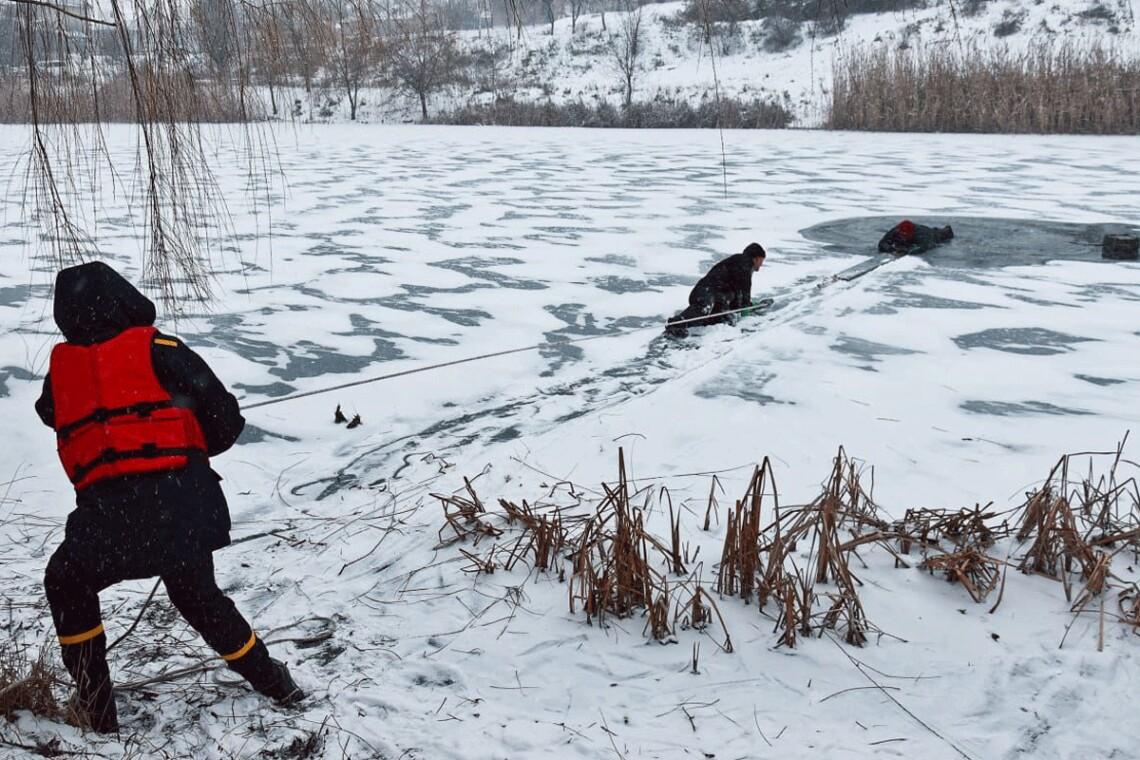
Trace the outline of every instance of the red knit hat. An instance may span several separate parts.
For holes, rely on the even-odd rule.
[[[903,220],[896,228],[901,238],[905,241],[909,242],[914,239],[916,232],[916,226],[911,220]]]

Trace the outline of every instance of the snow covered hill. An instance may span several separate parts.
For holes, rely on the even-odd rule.
[[[947,582],[872,546],[855,563],[867,619],[885,633],[857,649],[830,635],[779,648],[772,608],[718,597],[724,622],[651,641],[641,615],[593,626],[568,606],[568,578],[519,566],[480,576],[460,549],[485,559],[491,539],[452,544],[438,495],[465,494],[464,477],[493,513],[500,498],[592,510],[623,449],[652,533],[669,536],[668,486],[692,573],[712,592],[732,502],[743,495],[753,465],[770,455],[784,508],[816,498],[840,444],[863,462],[884,516],[899,520],[910,507],[1016,507],[1066,451],[1108,451],[1138,424],[1140,266],[1100,261],[1094,235],[1103,223],[1135,224],[1137,138],[894,136],[792,132],[727,132],[727,177],[716,132],[634,132],[318,126],[278,134],[281,163],[290,169],[287,197],[274,205],[271,248],[253,234],[265,220],[239,202],[247,177],[223,144],[216,167],[242,231],[221,254],[215,307],[164,322],[204,356],[246,402],[549,340],[604,336],[250,411],[244,443],[215,462],[230,500],[235,538],[254,537],[215,554],[221,582],[269,642],[333,633],[330,640],[272,645],[312,694],[297,710],[271,708],[222,671],[125,689],[119,699],[123,737],[103,740],[22,712],[0,725],[0,756],[25,759],[47,751],[115,758],[770,758],[964,757],[987,760],[1132,757],[1140,735],[1129,694],[1140,675],[1140,644],[1118,605],[1120,583],[1136,579],[1130,551],[1114,560],[1101,652],[1098,614],[1073,615],[1060,582],[1017,572],[1026,545],[1005,537],[989,553],[1009,565],[996,611]],[[54,456],[53,439],[31,410],[55,335],[49,298],[54,265],[31,256],[34,230],[12,193],[1,199],[0,437],[6,442],[0,521],[4,636],[35,648],[53,641],[39,582],[74,498]],[[710,262],[757,239],[772,253],[755,286],[781,307],[754,321],[717,327],[669,351],[654,336]],[[122,687],[212,656],[160,594],[111,663]],[[932,256],[894,261],[851,283],[827,278],[871,257],[877,231],[900,214],[955,222],[960,238]],[[105,193],[95,211],[106,256],[137,280],[139,241],[130,223],[130,197]],[[151,583],[132,581],[102,595],[109,635],[120,636],[142,608]],[[0,130],[0,170],[10,172],[26,131]],[[724,490],[708,532],[702,525],[714,470]],[[128,130],[111,130],[110,149],[128,163],[135,145]],[[353,431],[331,424],[336,403],[365,422]],[[931,156],[918,175],[907,155]]]
[[[685,2],[670,2],[644,6],[643,47],[634,84],[634,100],[675,99],[697,104],[717,97],[774,99],[790,108],[800,126],[819,125],[836,58],[851,47],[1003,46],[1022,51],[1033,41],[1067,41],[1082,45],[1096,43],[1140,54],[1140,41],[1132,1],[1072,0],[1057,2],[1007,0],[981,3],[931,3],[929,7],[896,12],[852,14],[839,26],[830,17],[801,23],[779,18],[716,24],[712,46],[706,42],[701,24],[682,21]],[[621,13],[606,13],[606,30],[600,14],[582,16],[572,32],[570,18],[556,20],[552,36],[549,24],[510,29],[461,33],[462,46],[474,60],[467,73],[472,83],[432,97],[432,112],[506,96],[522,100],[621,104],[625,86],[614,56],[614,39],[620,32]],[[393,90],[374,89],[365,94],[360,120],[381,122],[418,120],[419,104]],[[302,108],[303,119],[347,121],[347,105],[334,91],[322,91]]]

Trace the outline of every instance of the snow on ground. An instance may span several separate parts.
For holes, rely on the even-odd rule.
[[[1093,224],[1136,221],[1138,139],[759,133],[726,133],[727,179],[716,133],[325,127],[282,130],[276,140],[289,183],[273,207],[273,242],[253,239],[267,219],[242,207],[243,163],[219,149],[217,171],[241,233],[219,262],[217,304],[178,320],[177,330],[247,402],[547,340],[593,335],[613,337],[488,360],[250,411],[246,442],[219,460],[238,537],[277,531],[217,553],[220,581],[268,639],[296,635],[295,621],[317,615],[336,620],[336,637],[316,647],[275,646],[313,694],[298,711],[274,709],[217,674],[119,697],[129,741],[96,740],[25,715],[0,728],[0,737],[32,744],[56,737],[105,757],[299,757],[308,731],[322,736],[311,757],[459,758],[594,757],[840,757],[1009,758],[1130,757],[1139,735],[1126,694],[1140,676],[1140,643],[1111,619],[1101,654],[1094,619],[1078,622],[1058,649],[1072,616],[1056,582],[1009,573],[1002,605],[991,616],[957,587],[869,552],[862,595],[869,619],[891,635],[858,650],[825,638],[778,650],[770,619],[730,598],[720,603],[736,652],[717,650],[718,631],[680,631],[669,646],[647,641],[640,618],[595,628],[567,610],[565,583],[521,569],[475,578],[454,546],[437,549],[443,514],[430,493],[452,493],[467,475],[484,501],[544,498],[561,478],[595,491],[616,476],[617,446],[624,447],[639,486],[666,484],[684,510],[683,540],[701,548],[704,582],[713,581],[725,524],[699,530],[710,479],[687,474],[721,469],[726,503],[742,494],[753,464],[770,455],[785,504],[813,499],[839,445],[874,467],[875,497],[894,518],[913,506],[1014,506],[1064,452],[1111,449],[1138,422],[1140,265],[1100,262]],[[8,442],[0,523],[7,633],[28,644],[52,639],[38,584],[73,498],[32,407],[54,335],[49,298],[53,267],[35,256],[34,229],[21,221],[18,194],[1,199],[0,435]],[[753,289],[778,301],[765,318],[710,329],[680,347],[665,348],[656,331],[711,262],[754,239],[772,253]],[[816,285],[869,257],[885,219],[804,229],[843,219],[903,215],[954,220],[960,236],[948,250],[892,262],[855,281]],[[121,683],[210,655],[161,600],[111,663]],[[137,279],[139,244],[129,223],[133,199],[122,191],[98,207],[100,242],[108,257]],[[110,635],[125,631],[151,585],[128,582],[102,595]],[[870,686],[847,655],[866,663],[928,730]],[[0,131],[0,168],[9,175],[26,132]],[[1023,221],[1017,238],[998,219],[1071,223],[1049,234]],[[330,424],[336,403],[365,422],[353,432]],[[110,146],[128,160],[129,132],[113,131]],[[653,508],[650,527],[665,536],[666,516]],[[698,674],[690,672],[693,643],[701,642]]]
[[[702,25],[680,21],[685,2],[670,2],[643,6],[643,51],[634,84],[634,100],[645,102],[664,96],[696,105],[717,97],[776,99],[789,107],[799,126],[817,126],[824,118],[834,62],[846,51],[857,47],[967,48],[1025,50],[1031,43],[1049,41],[1086,46],[1094,43],[1135,55],[1140,49],[1140,40],[1131,3],[1110,6],[1096,0],[1055,3],[1010,1],[982,3],[976,13],[968,14],[960,3],[938,2],[925,9],[851,15],[839,31],[810,22],[799,25],[784,45],[771,19],[718,25],[712,50],[705,41]],[[609,12],[604,25],[600,14],[582,16],[572,30],[569,17],[555,21],[553,35],[548,24],[524,27],[521,36],[514,27],[461,33],[461,47],[490,61],[485,51],[496,50],[494,69],[486,62],[467,72],[473,83],[432,97],[432,113],[468,102],[486,102],[506,95],[520,100],[622,104],[625,85],[614,58],[615,35],[620,34],[621,13]],[[391,122],[419,120],[419,102],[383,88],[373,88],[363,95],[365,103],[357,117],[364,121]],[[347,99],[322,89],[302,110],[304,120],[348,120]],[[340,104],[321,111],[332,99]],[[1002,36],[994,32],[1007,24]]]

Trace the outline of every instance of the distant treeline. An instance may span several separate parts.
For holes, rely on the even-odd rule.
[[[1036,43],[1020,54],[1005,48],[850,49],[836,59],[827,127],[832,129],[913,132],[1140,134],[1140,57],[1098,45]]]
[[[470,105],[438,115],[429,121],[436,124],[608,128],[710,128],[743,129],[780,129],[789,126],[793,118],[788,109],[775,100],[743,100],[723,98],[718,102],[708,99],[695,106],[684,100],[661,98],[646,102],[634,102],[623,108],[606,102],[590,103],[580,100],[561,104],[500,98],[491,103]]]

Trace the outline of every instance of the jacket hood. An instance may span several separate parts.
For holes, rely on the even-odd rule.
[[[103,262],[91,262],[61,270],[56,279],[54,302],[54,317],[57,325],[68,342],[84,346],[109,340],[128,328],[152,326],[157,315],[154,304],[116,271]]]

